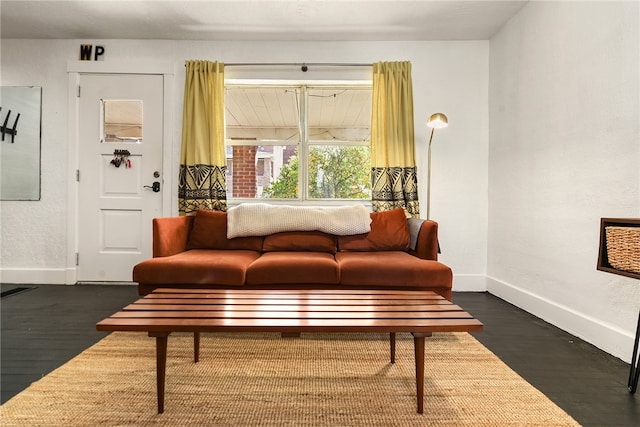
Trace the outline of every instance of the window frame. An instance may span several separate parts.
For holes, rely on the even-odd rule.
[[[373,91],[373,80],[271,80],[249,79],[225,79],[225,91],[230,88],[279,88],[300,90],[300,107],[298,121],[299,140],[294,141],[298,148],[299,163],[298,176],[299,195],[295,198],[269,198],[229,197],[229,191],[227,198],[228,205],[232,206],[242,203],[263,203],[267,201],[271,204],[316,205],[371,205],[371,199],[345,199],[323,198],[309,198],[309,172],[308,165],[310,146],[371,146],[370,133],[367,140],[360,141],[344,140],[309,140],[309,89],[331,88],[336,90],[347,89],[361,89],[368,88]],[[231,139],[227,134],[226,112],[225,115],[225,147],[240,146],[262,146],[266,145],[283,146],[283,140],[271,140]]]

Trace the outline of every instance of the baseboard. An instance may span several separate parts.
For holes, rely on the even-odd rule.
[[[630,364],[634,340],[634,336],[628,332],[604,323],[601,321],[562,305],[556,303],[538,295],[490,277],[486,277],[488,292],[512,304],[577,337]]]
[[[68,269],[62,268],[58,269],[18,268],[2,268],[0,271],[0,283],[25,284],[75,284],[75,269]]]
[[[482,292],[487,291],[487,284],[485,275],[464,274],[454,274],[453,279],[453,286],[452,290],[456,292]]]

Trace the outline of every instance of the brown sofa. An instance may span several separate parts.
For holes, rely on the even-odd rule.
[[[427,220],[410,224],[401,208],[385,212],[371,213],[370,233],[355,235],[337,236],[317,231],[291,231],[262,236],[227,238],[227,213],[202,210],[191,216],[157,218],[153,220],[153,258],[137,264],[133,271],[133,280],[138,283],[139,294],[144,295],[156,288],[167,287],[201,288],[334,289],[415,289],[432,290],[451,301],[452,272],[449,267],[437,261],[438,251],[437,222]]]

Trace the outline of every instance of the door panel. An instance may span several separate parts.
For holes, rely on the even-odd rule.
[[[152,219],[162,214],[163,75],[136,75],[80,74],[79,118],[78,122],[79,154],[78,258],[77,281],[131,282],[133,265],[152,256]],[[160,183],[158,192],[151,188],[156,181]]]

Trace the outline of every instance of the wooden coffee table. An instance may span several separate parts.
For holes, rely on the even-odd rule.
[[[194,361],[198,362],[200,336],[201,332],[273,332],[290,333],[313,332],[365,332],[390,334],[390,362],[395,363],[395,332],[411,332],[414,338],[416,378],[417,412],[423,414],[425,337],[431,336],[433,332],[474,332],[483,330],[482,323],[460,308],[437,294],[429,291],[345,290],[224,290],[158,289],[98,323],[96,327],[100,331],[140,331],[156,338],[158,414],[164,412],[164,400],[168,335],[173,332],[194,332]]]

